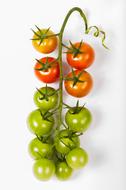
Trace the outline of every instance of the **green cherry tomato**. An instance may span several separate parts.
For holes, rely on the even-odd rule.
[[[72,169],[68,166],[66,162],[59,162],[58,164],[57,162],[56,168],[56,172],[55,172],[58,179],[61,180],[66,180],[70,178],[72,174]]]
[[[88,160],[88,156],[86,152],[86,151],[81,148],[76,148],[72,150],[66,155],[66,161],[69,166],[73,169],[79,169],[83,167],[87,164]]]
[[[43,181],[49,180],[54,174],[55,172],[55,166],[53,162],[53,161],[43,158],[43,159],[38,160],[34,163],[33,167],[33,171],[36,178]]]
[[[34,101],[37,107],[42,108],[44,110],[50,110],[56,107],[56,106],[58,102],[58,95],[55,89],[50,87],[43,87],[39,89],[35,92],[34,97]]]
[[[31,132],[39,136],[48,136],[50,133],[54,125],[54,120],[52,116],[51,115],[48,119],[44,119],[39,109],[32,111],[28,117],[28,121],[27,119],[29,130],[30,128]]]
[[[65,130],[61,130],[57,136],[55,140],[55,147],[57,151],[58,152],[62,154],[66,154],[72,149],[76,147],[79,147],[80,143],[79,137],[75,136],[75,134],[72,135],[71,133],[72,132],[66,129]]]
[[[52,148],[51,144],[41,142],[38,138],[36,138],[32,140],[29,144],[28,149],[30,154],[33,159],[38,159],[46,157],[50,157],[52,154]]]
[[[72,109],[70,109],[68,110],[65,116],[65,120],[70,130],[77,132],[83,132],[87,130],[90,125],[92,120],[92,116],[90,112],[87,108],[82,108],[79,112],[75,113],[74,114]]]

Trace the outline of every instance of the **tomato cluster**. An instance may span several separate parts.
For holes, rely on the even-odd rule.
[[[67,180],[72,174],[74,170],[84,167],[88,161],[88,155],[86,151],[80,147],[80,141],[79,136],[83,134],[87,130],[90,125],[92,120],[92,116],[89,110],[84,106],[79,106],[79,100],[74,107],[70,107],[70,106],[64,103],[64,106],[68,109],[65,115],[65,121],[63,122],[60,130],[57,130],[57,116],[59,100],[59,89],[55,89],[47,85],[47,83],[52,83],[56,81],[61,76],[60,69],[60,65],[58,58],[50,57],[47,56],[40,59],[36,59],[36,63],[34,67],[34,72],[38,79],[46,84],[46,86],[36,89],[33,99],[35,104],[37,108],[29,114],[27,121],[30,131],[36,136],[29,144],[29,152],[31,156],[35,161],[33,168],[34,173],[38,180],[48,180],[55,174],[59,180]],[[93,81],[91,76],[85,69],[89,67],[93,63],[94,59],[94,52],[92,47],[88,44],[81,41],[74,44],[70,41],[70,47],[65,46],[67,45],[61,44],[67,49],[66,54],[66,59],[68,63],[72,68],[70,73],[67,74],[67,76],[63,76],[64,85],[67,92],[71,95],[77,97],[82,97],[87,95],[90,91],[93,85]],[[36,26],[38,31],[33,31],[34,35],[32,41],[33,47],[38,51],[45,54],[50,53],[56,49],[58,42],[56,35],[49,29],[41,29]]]
[[[82,41],[80,42],[74,43],[70,42],[70,46],[68,48],[67,46],[63,44],[63,46],[67,49],[66,54],[66,59],[68,64],[72,67],[72,71],[65,76],[64,77],[64,85],[67,92],[71,95],[75,97],[81,97],[85,96],[91,91],[93,84],[93,80],[90,74],[86,71],[84,70],[87,69],[93,63],[95,55],[93,48],[88,44]],[[60,71],[58,59],[56,59],[53,57],[44,57],[38,60],[36,58],[36,63],[34,67],[34,70],[35,74],[40,81],[47,83],[52,83],[58,80],[58,79],[60,75]],[[33,45],[36,50],[42,53],[49,53],[56,49],[58,42],[56,35],[49,29],[39,29],[37,26],[37,31],[33,31],[34,33],[32,40]]]
[[[36,177],[41,180],[47,180],[51,178],[55,173],[58,179],[63,180],[67,180],[72,174],[74,169],[78,169],[84,167],[88,161],[88,156],[85,150],[80,147],[80,142],[79,137],[83,132],[87,130],[90,125],[92,118],[90,111],[86,108],[82,106],[77,106],[69,108],[65,116],[65,120],[66,124],[65,129],[62,129],[54,135],[53,132],[55,129],[56,119],[53,115],[54,111],[49,111],[56,107],[57,103],[57,92],[53,89],[54,94],[50,94],[47,101],[46,98],[42,99],[41,91],[43,91],[43,88],[36,90],[34,97],[35,103],[39,108],[30,113],[27,120],[28,126],[31,132],[37,136],[29,144],[29,152],[32,158],[36,160],[33,167],[33,170]],[[46,87],[48,92],[50,92],[51,87]],[[53,105],[52,103],[53,98],[55,103]]]

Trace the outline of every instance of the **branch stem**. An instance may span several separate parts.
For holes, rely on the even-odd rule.
[[[63,38],[63,34],[68,20],[72,13],[76,11],[80,13],[80,14],[83,19],[85,26],[85,34],[88,28],[88,25],[86,17],[82,10],[78,7],[75,7],[71,9],[66,16],[62,25],[59,35],[59,48],[58,57],[60,69],[60,75],[59,90],[59,113],[58,124],[57,129],[59,132],[60,128],[60,127],[62,123],[62,117],[63,101],[63,70],[62,55]]]

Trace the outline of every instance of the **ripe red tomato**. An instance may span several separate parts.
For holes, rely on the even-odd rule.
[[[67,52],[67,56],[66,56],[68,64],[74,68],[81,70],[84,69],[88,68],[93,62],[94,60],[95,54],[93,49],[89,44],[82,42],[78,42],[74,44],[71,43],[72,46],[70,47],[69,48]]]
[[[51,57],[45,57],[39,60],[37,60],[37,63],[36,63],[34,68],[35,74],[40,81],[47,83],[52,83],[56,81],[59,77],[60,72],[59,65],[58,61],[55,58]]]
[[[74,75],[73,77],[73,72],[72,72],[68,74],[64,83],[66,91],[71,95],[75,97],[81,97],[85,96],[89,93],[92,88],[93,84],[93,81],[91,76],[88,72],[84,71],[76,70],[74,71]]]

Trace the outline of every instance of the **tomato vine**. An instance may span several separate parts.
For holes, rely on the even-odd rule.
[[[70,16],[74,12],[78,12],[82,18],[84,23],[84,34],[88,34],[94,29],[93,36],[96,37],[101,37],[102,44],[104,48],[109,49],[105,44],[106,35],[104,31],[99,29],[97,26],[88,26],[88,22],[85,14],[80,7],[73,7],[67,14],[64,20],[59,33],[55,34],[49,28],[45,29],[41,29],[36,25],[37,32],[33,30],[34,35],[32,39],[32,43],[35,49],[40,52],[46,54],[50,53],[55,50],[58,43],[59,43],[58,57],[56,59],[52,57],[45,57],[40,60],[36,59],[37,62],[34,68],[34,72],[39,80],[46,83],[50,83],[54,82],[59,79],[59,87],[56,91],[54,88],[47,86],[40,88],[36,88],[37,90],[34,95],[34,101],[37,109],[31,112],[28,117],[28,125],[31,132],[35,134],[36,138],[32,140],[29,146],[31,156],[37,160],[34,165],[34,172],[36,177],[41,180],[47,180],[51,178],[54,173],[56,173],[56,175],[59,179],[63,180],[67,179],[71,176],[73,169],[76,169],[84,167],[88,161],[88,155],[84,149],[80,148],[80,143],[79,136],[83,134],[87,130],[90,125],[92,120],[92,116],[89,110],[84,105],[80,106],[78,100],[74,108],[64,103],[63,96],[63,81],[66,91],[71,95],[77,97],[82,97],[87,95],[90,91],[92,87],[93,83],[91,75],[85,70],[93,63],[94,59],[94,52],[92,47],[88,44],[81,41],[74,44],[70,41],[70,47],[67,47],[63,42],[63,36],[65,28]],[[67,49],[66,53],[68,57],[67,58],[67,62],[72,68],[71,73],[64,77],[63,74],[63,63],[62,59],[63,47]],[[65,116],[65,122],[63,121],[62,116],[63,106],[68,109]],[[54,127],[55,119],[54,121],[53,115],[57,113],[56,130]],[[60,128],[63,126],[65,129]],[[59,40],[56,40],[58,36]],[[48,167],[48,173],[46,172]]]
[[[60,68],[60,76],[59,91],[60,97],[59,110],[60,114],[59,112],[58,126],[58,130],[59,128],[62,123],[62,114],[63,98],[63,76],[62,59],[62,52],[63,44],[62,46],[63,42],[63,34],[68,20],[72,13],[76,11],[80,13],[80,15],[82,18],[84,22],[85,26],[85,34],[89,34],[89,33],[93,27],[94,28],[97,30],[94,32],[94,36],[97,37],[102,33],[103,35],[102,41],[102,45],[106,48],[109,48],[104,44],[105,36],[105,32],[100,30],[97,26],[92,26],[88,27],[88,24],[87,19],[84,13],[81,8],[77,7],[75,7],[71,9],[66,16],[61,28],[60,32],[59,33],[59,50],[58,57]]]

